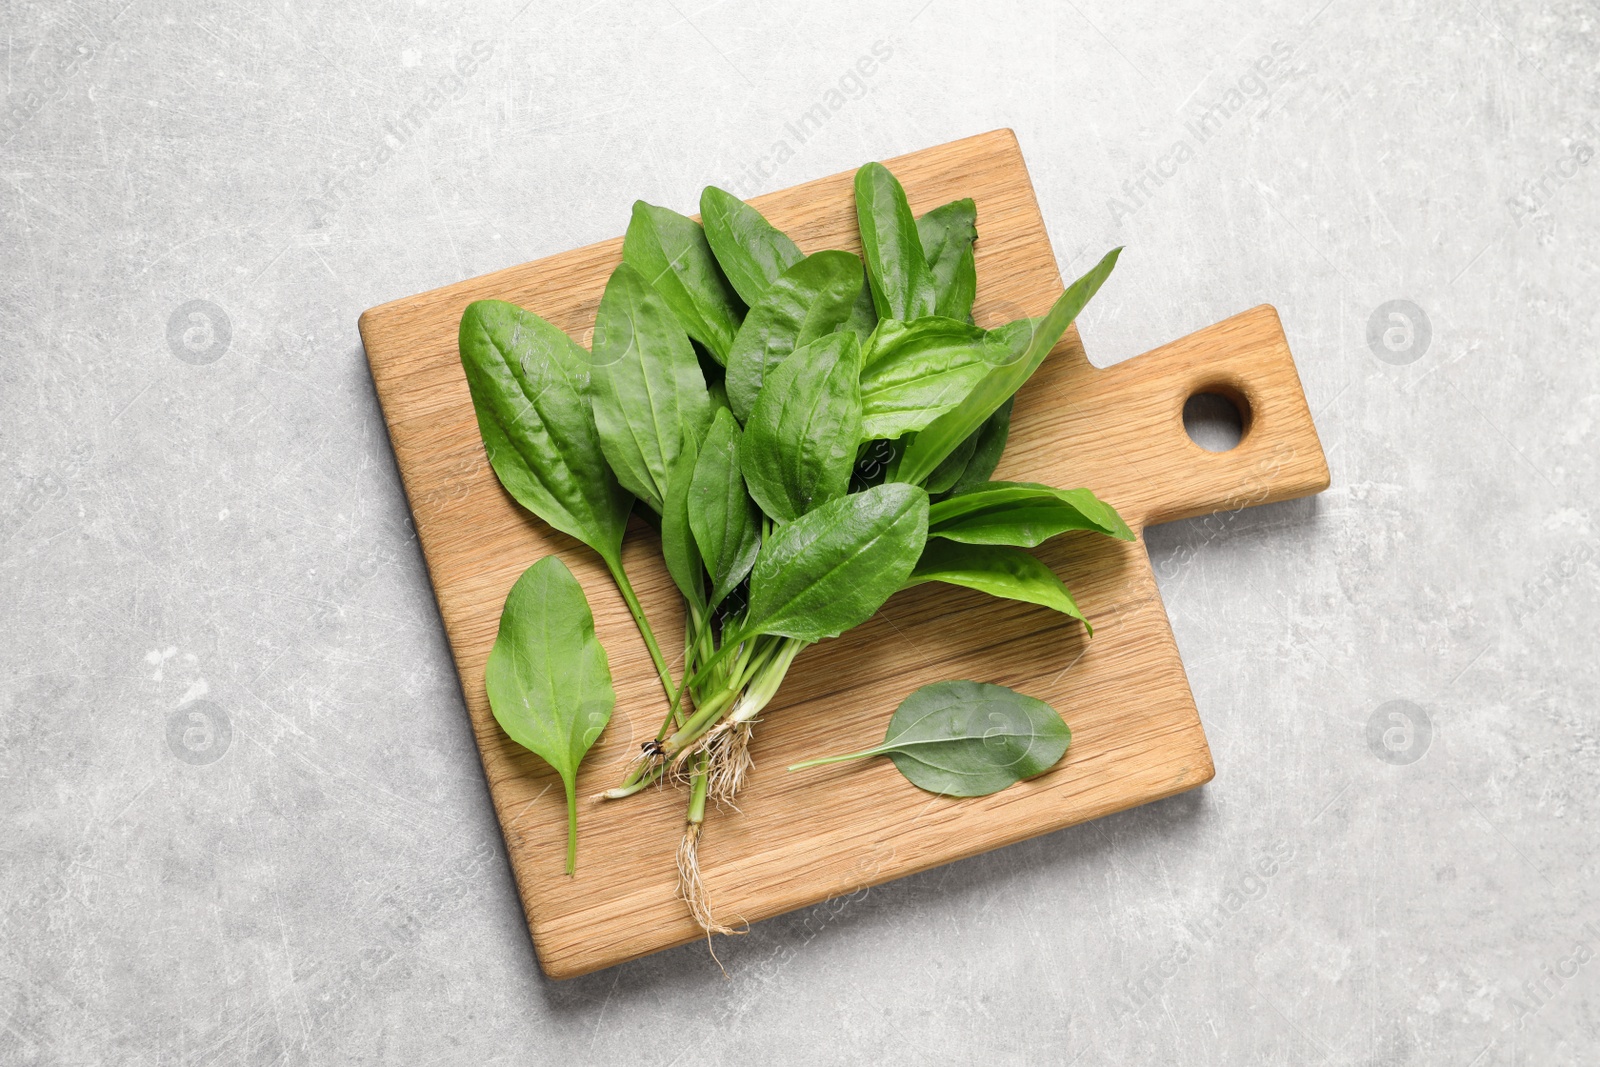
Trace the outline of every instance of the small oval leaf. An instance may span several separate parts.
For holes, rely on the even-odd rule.
[[[1058,713],[1044,702],[999,685],[967,681],[946,681],[923,686],[905,699],[892,715],[883,745],[861,752],[806,761],[789,767],[793,770],[887,754],[908,781],[927,792],[956,797],[985,796],[1046,772],[1059,763],[1071,743],[1071,731]]]
[[[606,653],[596,637],[592,613],[579,583],[559,558],[548,555],[528,568],[511,588],[502,613],[497,637],[485,667],[485,684],[492,712],[509,738],[540,757],[562,778],[568,807],[567,874],[574,872],[576,852],[576,773],[583,758],[605,728],[616,702]]]

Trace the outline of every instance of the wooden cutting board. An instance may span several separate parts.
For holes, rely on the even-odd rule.
[[[710,811],[699,855],[714,909],[723,921],[753,921],[1190,789],[1212,779],[1214,766],[1141,538],[1150,524],[1312,494],[1328,486],[1329,473],[1278,317],[1265,304],[1107,370],[1089,365],[1074,327],[1017,398],[1008,450],[995,477],[1094,489],[1142,535],[1134,544],[1073,532],[1037,550],[1060,574],[1096,628],[1094,637],[1060,614],[943,585],[925,585],[899,593],[868,624],[803,652],[757,728],[741,810]],[[373,308],[360,318],[361,332],[457,666],[494,803],[541,964],[551,978],[572,977],[701,937],[676,891],[675,861],[686,799],[681,789],[654,789],[620,802],[581,802],[578,873],[564,876],[564,801],[557,777],[500,731],[488,707],[483,674],[505,595],[522,570],[546,554],[557,553],[584,584],[613,670],[618,699],[614,718],[579,773],[580,797],[611,787],[663,716],[664,699],[643,644],[603,565],[590,551],[520,509],[499,485],[485,458],[457,351],[458,318],[469,301],[492,296],[532,309],[588,345],[604,283],[621,256],[620,237]],[[1064,761],[1044,776],[981,799],[944,799],[918,791],[885,759],[786,774],[790,761],[876,745],[899,701],[922,684],[954,678],[1002,683],[1050,702],[1072,726],[1074,740]],[[1000,130],[889,160],[918,214],[957,197],[974,197],[978,211],[976,320],[983,327],[1045,312],[1064,287],[1023,159],[1012,131]],[[752,202],[807,251],[859,248],[849,172],[757,198]],[[652,530],[635,519],[624,547],[625,564],[670,661],[681,656],[682,613]],[[1188,440],[1180,412],[1196,392],[1223,392],[1246,411],[1245,438],[1229,453],[1208,453]],[[630,205],[616,204],[619,226]]]

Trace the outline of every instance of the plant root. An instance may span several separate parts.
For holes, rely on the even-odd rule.
[[[687,768],[692,759],[703,754],[709,756],[723,744],[723,737],[741,725],[740,721],[729,718],[724,718],[695,739],[686,744],[684,748],[671,757],[671,775],[674,782],[687,782],[692,778],[693,772]],[[748,746],[748,734],[743,745]]]
[[[692,823],[686,825],[677,853],[677,862],[679,878],[679,894],[685,902],[698,925],[705,931],[709,946],[711,934],[737,935],[748,932],[748,927],[738,928],[725,925],[716,920],[712,912],[710,898],[701,873],[698,860],[698,842],[702,824]]]
[[[660,741],[652,740],[642,744],[639,752],[629,761],[623,784],[615,788],[596,795],[594,799],[616,799],[632,795],[654,781],[662,779],[667,770],[665,757]]]
[[[753,764],[748,750],[752,733],[752,722],[724,722],[707,737],[705,745],[708,758],[708,795],[719,802],[731,806]]]

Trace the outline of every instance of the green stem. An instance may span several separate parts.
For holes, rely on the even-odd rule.
[[[575,791],[575,778],[569,777],[564,780],[568,809],[568,839],[566,865],[566,874],[570,876],[575,875],[577,839],[577,807]]]
[[[682,688],[669,709],[669,719],[679,727],[677,733],[681,734],[687,727],[679,715],[682,693],[698,693],[702,684],[710,679],[712,668],[719,666],[730,653],[737,652],[738,656],[729,676],[736,679],[742,675],[755,650],[759,637],[752,639],[727,641],[709,657],[705,659],[691,676],[686,677]],[[693,722],[705,717],[703,704],[688,721]],[[666,732],[664,723],[662,732],[657,735],[657,740],[661,740]],[[723,689],[734,689],[736,694],[737,686],[727,686]],[[711,623],[708,616],[707,627]]]
[[[732,684],[693,716],[664,743],[668,759],[683,751],[710,730],[723,716],[722,709],[736,701],[732,718],[738,721],[747,721],[755,717],[775,695],[796,655],[810,643],[788,638],[779,638],[763,646],[750,656],[748,669],[736,673]]]
[[[666,766],[663,762],[635,769],[625,780],[622,786],[615,787],[600,794],[601,798],[609,800],[626,798],[642,790],[655,782],[665,773]]]
[[[800,652],[809,646],[810,642],[789,638],[778,639],[770,648],[768,657],[759,674],[752,675],[746,682],[745,702],[739,713],[741,719],[750,719],[766,706],[776,694],[794,660]]]
[[[649,623],[628,578],[619,561],[608,557],[603,557],[634,619],[657,670],[664,690],[675,714],[679,698],[678,690],[674,683]]]
[[[743,642],[736,640],[729,641],[725,639],[723,645],[709,658],[702,663],[692,676],[686,679],[684,684],[686,688],[691,688],[703,682],[712,668],[720,663]]]
[[[715,723],[740,695],[741,689],[729,688],[720,691],[697,710],[665,743],[666,756],[670,759],[703,734]]]
[[[675,732],[664,743],[665,754],[669,760],[681,752],[713,726],[741,694],[739,688],[728,688],[720,691],[703,705]]]
[[[686,820],[687,825],[695,826],[703,822],[708,789],[708,756],[703,751],[697,759],[692,782],[691,793]]]
[[[887,749],[881,746],[880,747],[853,753],[812,759],[789,765],[786,769],[791,772],[798,770],[870,757],[885,753]]]

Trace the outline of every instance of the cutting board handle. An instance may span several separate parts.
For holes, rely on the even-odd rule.
[[[1096,440],[1099,459],[1072,465],[1076,483],[1090,487],[1116,506],[1135,528],[1309,495],[1328,487],[1329,470],[1277,312],[1271,305],[1262,305],[1104,370],[1091,367],[1074,336],[1063,340],[1073,351],[1062,354],[1071,412],[1030,411],[1019,395],[1019,417],[1063,423],[1064,442]],[[1238,445],[1227,452],[1209,452],[1193,442],[1184,429],[1182,413],[1187,399],[1199,393],[1222,394],[1239,407],[1245,431]],[[1013,433],[1026,441],[1032,433]],[[1071,456],[1087,453],[1073,448]]]

